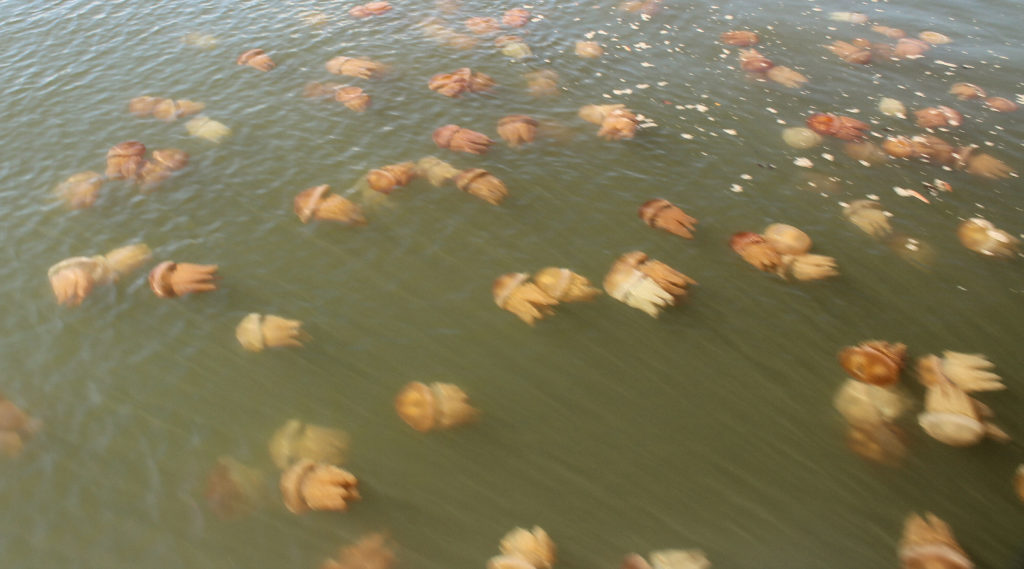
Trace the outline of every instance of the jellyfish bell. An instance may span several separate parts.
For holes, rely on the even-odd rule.
[[[523,74],[527,84],[527,89],[530,95],[536,97],[545,97],[557,95],[559,93],[558,74],[554,71],[550,69],[541,69]]]
[[[335,221],[342,223],[354,225],[363,225],[367,221],[358,205],[337,194],[329,194],[331,188],[326,184],[310,188],[297,195],[293,203],[293,210],[302,222],[306,223],[312,219]]]
[[[358,112],[364,112],[370,105],[370,96],[366,94],[362,88],[355,86],[343,86],[334,90],[334,97],[336,101],[341,103],[351,110]]]
[[[910,514],[904,521],[903,533],[899,545],[898,555],[903,568],[910,569],[974,569],[974,565],[957,542],[948,524],[930,512],[926,512],[924,516],[914,513]]]
[[[761,235],[751,232],[737,232],[730,237],[730,247],[747,262],[760,270],[768,272],[773,271],[778,267],[781,261],[779,252]]]
[[[434,187],[439,187],[453,180],[460,172],[460,171],[448,163],[433,156],[427,156],[416,162],[416,176],[425,177]]]
[[[883,386],[891,386],[898,382],[901,371],[904,365],[906,350],[906,345],[901,343],[893,343],[875,340],[862,342],[856,346],[848,346],[839,352],[838,359],[843,368],[855,379],[869,384]]]
[[[395,408],[400,418],[416,431],[425,432],[436,430],[446,430],[470,423],[478,419],[480,412],[469,404],[468,397],[463,390],[454,384],[437,382],[426,384],[419,382],[410,382],[400,391],[395,400]]]
[[[504,183],[497,177],[485,170],[477,168],[460,171],[453,179],[455,184],[458,189],[494,205],[500,205],[508,195],[508,191]]]
[[[559,302],[589,301],[602,293],[599,289],[592,287],[588,279],[566,268],[548,267],[535,272],[531,279],[544,292]]]
[[[152,154],[152,161],[162,167],[173,171],[182,169],[188,164],[189,156],[185,151],[173,148],[162,149],[154,150]]]
[[[325,65],[327,71],[333,74],[350,76],[368,79],[381,75],[385,70],[385,66],[381,63],[374,61],[365,59],[342,56],[338,56],[327,61]]]
[[[829,256],[807,253],[794,255],[785,254],[781,255],[779,264],[775,272],[786,280],[809,281],[825,279],[839,275],[835,259]]]
[[[777,251],[781,254],[786,255],[800,255],[808,252],[812,246],[812,242],[809,236],[801,230],[793,226],[780,223],[774,223],[765,228],[762,234],[763,238]]]
[[[601,128],[597,131],[597,136],[606,140],[616,140],[631,139],[634,137],[639,120],[636,114],[629,110],[623,108],[612,110],[608,115],[601,123]]]
[[[384,14],[392,9],[391,5],[386,1],[376,1],[356,6],[349,10],[349,15],[355,18],[364,18]]]
[[[871,165],[882,164],[886,163],[890,156],[880,147],[874,143],[869,141],[860,141],[858,142],[848,142],[843,144],[844,153],[855,160]]]
[[[766,72],[774,66],[773,62],[764,56],[757,50],[751,48],[740,50],[739,55],[740,66],[742,70],[751,73],[762,73]]]
[[[662,309],[673,305],[687,297],[689,285],[698,284],[693,279],[661,262],[650,258],[641,251],[632,251],[619,256],[603,280],[603,287],[610,296],[632,307],[643,311],[654,318],[658,317]]]
[[[1011,112],[1017,110],[1018,106],[1017,104],[1010,100],[1002,97],[989,97],[984,100],[985,106],[991,110],[999,112]]]
[[[952,85],[948,92],[960,100],[964,100],[980,98],[986,96],[985,91],[980,87],[971,83],[959,82]]]
[[[249,313],[236,327],[236,338],[245,350],[257,352],[270,347],[301,347],[304,341],[308,341],[311,336],[301,329],[302,322],[273,315],[262,315],[258,313]]]
[[[915,111],[914,112],[917,125],[922,128],[959,127],[962,122],[962,114],[948,106],[941,106],[929,107]]]
[[[107,157],[107,166],[105,174],[109,179],[118,179],[131,178],[134,174],[142,165],[146,148],[143,143],[136,141],[126,141],[115,145],[108,150]]]
[[[262,505],[266,492],[266,481],[262,472],[255,468],[248,466],[229,456],[221,456],[207,476],[204,494],[207,506],[215,516],[223,520],[238,519],[251,514]]]
[[[282,474],[279,484],[285,506],[292,513],[301,514],[311,510],[338,511],[346,511],[349,502],[361,499],[357,489],[358,479],[348,471],[336,466],[304,459],[295,463]]]
[[[514,314],[524,322],[532,326],[537,321],[554,314],[554,307],[560,303],[533,283],[528,281],[529,277],[528,273],[507,273],[496,278],[492,286],[492,293],[494,300],[498,307]]]
[[[755,32],[743,30],[730,30],[719,35],[719,40],[726,44],[739,47],[750,47],[759,43],[759,36]]]
[[[941,356],[934,354],[928,354],[919,358],[917,362],[917,370],[919,382],[926,386],[938,385],[944,383],[952,383],[965,392],[988,391],[998,391],[1006,388],[999,375],[991,371],[996,366],[981,354],[970,354],[951,351],[946,350]]]
[[[499,543],[499,549],[504,554],[519,557],[526,560],[531,566],[537,569],[551,569],[556,559],[556,546],[545,530],[538,526],[534,526],[529,530],[517,527],[506,534]]]
[[[1007,164],[991,155],[977,152],[975,146],[971,145],[958,148],[951,155],[950,161],[955,168],[989,179],[1004,179],[1016,174],[1014,170]]]
[[[920,57],[931,48],[930,44],[919,39],[911,38],[899,38],[893,51],[893,56],[897,58],[915,58]]]
[[[202,265],[190,263],[178,263],[171,261],[164,261],[156,266],[149,274],[148,281],[150,287],[157,296],[163,298],[173,298],[189,294],[212,291],[217,289],[215,281],[218,265]]]
[[[872,56],[871,51],[860,45],[837,40],[826,47],[833,53],[846,62],[858,64],[867,64],[871,62]]]
[[[246,65],[252,67],[261,71],[266,72],[273,69],[276,65],[268,55],[261,49],[255,48],[243,52],[236,60],[237,65]]]
[[[366,176],[367,182],[371,189],[380,193],[389,194],[399,187],[405,187],[416,175],[416,165],[412,162],[405,162],[397,164],[389,165],[376,169],[370,171]]]
[[[896,388],[874,385],[848,378],[840,387],[833,399],[834,406],[848,423],[856,425],[869,425],[894,422],[906,412],[910,405],[908,398]]]
[[[666,549],[662,550],[651,551],[648,555],[652,569],[710,569],[711,564],[702,550],[696,549]]]
[[[905,118],[907,109],[903,103],[895,98],[884,97],[879,100],[878,107],[879,111],[888,116],[895,116],[901,118]]]
[[[620,569],[653,569],[649,563],[639,554],[635,553],[631,553],[626,555],[620,565]]]
[[[924,412],[918,415],[918,423],[927,434],[945,444],[959,447],[976,445],[986,437],[1008,442],[1009,436],[995,425],[985,420],[982,415],[991,415],[991,411],[984,407],[951,382],[945,382],[927,387]]]
[[[524,558],[517,555],[497,555],[490,558],[486,565],[486,569],[536,569],[529,561]]]
[[[843,216],[864,232],[871,236],[879,239],[888,237],[893,231],[887,215],[878,202],[871,200],[855,200],[844,207]]]
[[[578,57],[586,59],[592,59],[600,57],[604,54],[604,49],[598,42],[592,41],[577,41],[575,45],[575,53]]]
[[[452,73],[443,73],[432,76],[428,83],[428,88],[433,91],[451,98],[456,98],[469,89],[469,68],[464,68]]]
[[[801,149],[807,149],[820,145],[823,139],[821,135],[806,127],[788,127],[783,130],[782,137],[785,143],[792,148]]]
[[[806,125],[812,130],[820,134],[834,137],[849,141],[855,141],[863,139],[866,135],[866,130],[871,127],[867,124],[854,118],[828,113],[815,113],[806,118]]]
[[[144,117],[152,115],[155,107],[159,103],[164,100],[162,98],[150,96],[141,96],[133,98],[129,102],[129,112],[134,115],[140,117]]]
[[[465,20],[464,24],[472,33],[480,35],[485,35],[497,32],[500,28],[498,21],[496,19],[489,17],[472,17]]]
[[[81,209],[91,207],[97,199],[104,180],[103,174],[92,171],[84,171],[73,175],[56,186],[54,194],[72,209]]]
[[[1004,258],[1014,258],[1019,254],[1020,240],[1007,232],[996,227],[990,221],[980,218],[971,218],[964,221],[958,226],[957,237],[964,246],[970,250],[985,256]]]
[[[673,234],[689,239],[693,238],[693,233],[698,220],[686,214],[684,210],[664,199],[656,198],[647,201],[641,205],[638,211],[639,216],[648,226],[666,231]]]
[[[510,115],[500,119],[497,126],[497,130],[500,137],[507,142],[509,146],[514,148],[525,143],[532,143],[535,139],[538,123],[536,120],[526,115]]]
[[[297,419],[290,419],[273,433],[268,443],[269,452],[274,464],[283,471],[299,460],[307,459],[320,463],[343,465],[350,446],[350,436],[344,431],[303,422]]]
[[[941,45],[951,43],[952,39],[945,35],[938,32],[930,31],[923,31],[918,34],[918,38],[932,45]]]
[[[502,17],[502,24],[507,27],[516,28],[525,26],[529,22],[530,12],[523,8],[514,8],[506,11]]]
[[[192,136],[210,141],[214,143],[218,143],[224,138],[231,134],[231,129],[222,123],[205,116],[198,116],[186,122],[185,126],[188,133]]]
[[[891,27],[882,25],[872,25],[871,30],[884,36],[890,39],[898,39],[906,36],[906,33],[901,29]]]

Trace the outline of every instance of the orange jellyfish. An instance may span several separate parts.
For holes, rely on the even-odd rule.
[[[1024,503],[1024,464],[1021,464],[1016,470],[1014,478],[1014,485],[1018,498]]]
[[[285,506],[292,513],[301,514],[311,510],[316,511],[345,511],[348,507],[348,503],[359,499],[357,478],[348,471],[336,466],[304,459],[297,462],[282,474],[279,484]]]
[[[366,94],[362,88],[355,86],[341,86],[333,91],[335,100],[343,104],[351,110],[358,112],[364,112],[370,105],[370,96]]]
[[[739,232],[732,235],[729,246],[747,262],[762,271],[771,272],[776,270],[781,262],[781,258],[777,250],[761,235],[751,232]]]
[[[187,165],[189,158],[187,153],[178,149],[162,149],[153,151],[151,160],[145,161],[142,168],[137,174],[137,182],[141,184],[143,189],[152,189],[172,175],[174,171],[180,170]]]
[[[525,273],[509,273],[499,276],[493,283],[492,288],[493,298],[498,307],[512,313],[531,326],[537,321],[554,314],[554,308],[559,302],[532,282],[529,282],[529,275]]]
[[[759,36],[755,32],[743,30],[732,30],[720,34],[719,38],[723,43],[739,47],[750,47],[759,43]]]
[[[919,381],[924,385],[929,386],[945,383],[952,383],[964,392],[995,391],[1007,389],[999,375],[991,371],[996,366],[981,354],[970,354],[951,351],[943,351],[942,356],[930,354],[918,358],[917,369]]]
[[[739,51],[739,60],[741,69],[749,73],[753,73],[757,74],[766,72],[774,66],[774,63],[755,49],[744,49]]]
[[[841,350],[838,355],[839,362],[846,371],[855,379],[872,385],[887,386],[893,385],[899,381],[901,371],[905,364],[906,345],[901,343],[893,343],[875,340],[862,342],[856,346],[848,346]]]
[[[493,142],[490,138],[479,132],[449,124],[436,129],[432,136],[435,143],[438,147],[460,152],[475,154],[485,154]]]
[[[635,134],[639,121],[635,113],[629,110],[622,104],[610,104],[608,105],[587,105],[581,108],[578,114],[583,119],[601,126],[598,132],[598,136],[606,140],[632,139]]]
[[[515,8],[506,11],[503,15],[502,20],[502,24],[507,27],[516,28],[525,26],[529,22],[530,12],[523,8]]]
[[[366,175],[366,179],[371,189],[380,193],[389,194],[397,188],[406,186],[416,175],[416,164],[412,162],[405,162],[397,164],[388,165],[381,168],[372,170]]]
[[[958,226],[957,233],[958,238],[963,245],[970,250],[985,256],[1004,258],[1014,258],[1019,254],[1020,240],[1007,232],[998,228],[989,221],[981,218],[971,218],[964,221]]]
[[[664,199],[657,198],[646,201],[638,210],[638,215],[648,226],[666,231],[691,240],[698,220],[686,214],[684,210]]]
[[[239,65],[247,65],[264,72],[271,70],[276,66],[270,57],[261,49],[256,48],[246,51],[239,56],[235,62]]]
[[[29,415],[11,401],[0,395],[0,454],[10,458],[16,458],[22,451],[25,439],[29,438],[41,429],[42,425],[41,421]]]
[[[872,25],[870,29],[890,39],[898,39],[906,36],[905,30],[882,25]]]
[[[229,456],[221,456],[207,477],[204,493],[207,506],[221,520],[239,519],[251,514],[263,503],[265,497],[266,481],[262,472],[256,468],[250,467]]]
[[[649,258],[642,251],[633,251],[620,256],[612,266],[603,281],[603,289],[612,297],[655,318],[659,316],[662,309],[675,305],[678,301],[686,298],[688,285],[697,284],[694,280],[663,263]]]
[[[906,412],[910,405],[908,398],[896,388],[873,385],[852,379],[847,379],[841,386],[833,399],[834,406],[848,423],[858,425],[870,425],[894,422]]]
[[[973,569],[974,565],[955,539],[949,525],[929,511],[922,516],[913,512],[906,518],[898,551],[901,567],[908,569],[930,567],[946,569]]]
[[[328,72],[333,74],[357,77],[367,79],[378,76],[384,72],[385,66],[378,62],[369,60],[342,56],[338,56],[327,61],[325,65]]]
[[[329,185],[319,185],[303,191],[294,199],[294,210],[302,222],[306,224],[310,219],[336,221],[353,225],[365,225],[366,220],[359,206],[347,199],[337,194],[329,194],[330,189]]]
[[[556,559],[557,549],[555,544],[545,530],[538,526],[534,526],[529,530],[518,527],[508,532],[500,541],[499,548],[503,555],[524,560],[532,567],[539,569],[551,569]]]
[[[925,398],[925,411],[918,415],[918,423],[926,433],[935,439],[950,446],[963,447],[977,444],[987,437],[1004,442],[1009,441],[1010,437],[998,427],[987,420],[992,414],[990,409],[972,398],[950,381],[928,386]]]
[[[953,166],[958,169],[963,170],[971,174],[990,179],[1004,179],[1014,175],[1014,171],[1010,166],[991,155],[977,152],[975,146],[971,145],[957,148],[953,158]]]
[[[559,302],[566,302],[589,301],[602,293],[599,289],[592,287],[588,279],[566,268],[548,267],[535,272],[532,278],[537,287]]]
[[[872,462],[890,466],[897,466],[902,463],[907,451],[905,442],[906,434],[898,426],[885,422],[870,424],[849,424],[846,433],[846,441],[847,447],[859,456]]]
[[[103,175],[93,171],[85,171],[73,175],[58,185],[53,192],[69,207],[75,209],[87,208],[93,205],[97,199],[104,180]]]
[[[816,113],[809,116],[806,120],[807,126],[819,134],[831,136],[849,141],[855,141],[863,139],[866,135],[865,131],[871,127],[867,124],[854,118],[828,113]]]
[[[107,151],[107,165],[105,175],[110,179],[134,179],[145,164],[144,156],[146,149],[143,143],[136,141],[128,141],[114,145]]]
[[[105,255],[98,255],[90,257],[74,257],[63,260],[48,269],[48,276],[59,305],[78,306],[96,285],[109,284],[118,280],[121,276],[138,268],[149,260],[151,255],[149,247],[144,244],[134,244],[112,250]]]
[[[397,560],[392,541],[386,533],[371,533],[363,536],[356,542],[350,545],[339,548],[337,555],[333,558],[327,559],[320,565],[319,569],[391,569],[396,564]]]
[[[507,142],[509,146],[514,148],[524,143],[532,143],[534,140],[538,124],[536,120],[526,115],[509,115],[499,120],[497,130],[500,137]]]
[[[774,223],[766,227],[762,234],[766,241],[777,251],[783,255],[801,255],[806,253],[812,248],[812,242],[810,237],[803,231],[791,225],[780,223]]]
[[[850,63],[861,64],[867,64],[871,62],[872,55],[871,51],[859,45],[838,40],[825,47],[845,61]]]
[[[467,67],[462,67],[450,73],[436,74],[428,81],[428,88],[449,97],[457,97],[464,92],[478,93],[487,91],[494,87],[495,83],[491,77],[483,73],[473,71]]]
[[[274,464],[283,471],[299,460],[307,459],[320,463],[343,465],[350,445],[349,435],[344,431],[303,422],[297,419],[290,419],[273,433],[268,443],[269,452]]]
[[[991,110],[999,112],[1011,112],[1017,110],[1018,106],[1017,104],[1010,100],[1002,97],[989,97],[984,100],[985,106]]]
[[[150,287],[157,296],[163,298],[173,298],[187,294],[211,291],[216,290],[215,280],[218,265],[204,265],[188,263],[178,263],[171,261],[164,261],[156,266],[149,274],[148,280]]]
[[[780,84],[785,87],[792,88],[798,88],[809,81],[807,77],[795,70],[786,66],[780,65],[774,65],[765,72],[765,76],[770,80]]]
[[[301,329],[302,322],[273,315],[262,315],[258,313],[249,313],[236,327],[236,337],[243,348],[249,351],[258,352],[269,347],[301,347],[304,341],[308,341],[311,337]]]
[[[978,86],[970,83],[962,82],[958,82],[951,86],[949,93],[955,96],[960,100],[975,99],[987,96],[984,90]]]
[[[410,382],[400,391],[395,400],[395,407],[399,417],[411,427],[420,432],[428,432],[434,430],[446,430],[470,423],[478,419],[479,411],[470,405],[466,393],[456,385],[448,383],[433,382],[428,385],[420,382]]]
[[[508,191],[505,185],[500,179],[483,169],[475,168],[460,172],[453,178],[458,189],[494,205],[499,205],[508,195]]]
[[[376,1],[356,6],[349,10],[349,15],[355,18],[364,18],[384,14],[392,9],[391,5],[386,1]]]
[[[956,110],[946,106],[935,106],[914,111],[917,126],[924,128],[955,127],[960,126],[962,119],[962,115]]]
[[[893,56],[897,58],[916,58],[921,56],[932,47],[927,42],[913,38],[899,38],[893,51]]]
[[[426,178],[434,187],[439,187],[454,179],[461,172],[448,163],[433,156],[427,156],[419,160],[416,164],[416,175]]]

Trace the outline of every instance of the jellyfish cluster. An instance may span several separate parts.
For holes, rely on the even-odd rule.
[[[812,243],[810,237],[803,231],[793,226],[780,223],[770,224],[761,234],[750,232],[740,232],[733,234],[730,240],[730,247],[747,262],[759,270],[774,273],[786,280],[806,281],[819,280],[839,275],[835,258],[827,256],[809,253]]]

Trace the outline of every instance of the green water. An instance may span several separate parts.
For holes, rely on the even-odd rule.
[[[537,19],[520,30],[535,57],[511,62],[484,36],[476,48],[459,51],[427,38],[418,24],[433,15],[458,31],[469,16],[498,16],[516,4],[463,0],[456,13],[439,12],[431,2],[394,1],[389,15],[354,21],[339,2],[3,2],[0,192],[2,326],[0,392],[46,423],[18,459],[0,463],[0,566],[26,568],[75,567],[311,567],[367,531],[388,530],[397,543],[401,568],[483,567],[506,530],[540,524],[559,545],[559,568],[616,567],[626,552],[701,547],[717,567],[892,567],[904,516],[929,509],[946,520],[978,567],[1007,568],[1023,543],[1024,511],[1009,482],[1023,455],[1018,444],[950,448],[928,438],[907,415],[908,456],[899,468],[870,464],[847,450],[831,397],[845,377],[834,356],[843,346],[874,338],[907,343],[912,357],[947,349],[988,354],[1009,390],[981,396],[1008,434],[1023,438],[1022,262],[985,259],[960,246],[954,232],[959,220],[981,215],[1014,235],[1022,232],[1020,178],[992,181],[909,161],[865,167],[846,156],[837,140],[804,152],[785,147],[779,134],[817,110],[847,114],[872,123],[872,137],[919,132],[911,122],[877,112],[880,97],[897,97],[912,109],[944,103],[964,113],[964,126],[940,136],[974,144],[1021,170],[1024,110],[1002,115],[945,94],[950,84],[965,80],[1011,100],[1024,89],[1014,2],[740,2],[719,6],[669,1],[651,18],[619,10],[613,2],[541,2],[528,6]],[[618,254],[638,248],[699,280],[689,302],[656,320],[609,298],[562,308],[532,329],[494,305],[489,286],[499,274],[565,265],[599,283]],[[289,514],[278,501],[266,440],[292,417],[346,430],[353,440],[346,467],[359,477],[363,499],[345,513]],[[294,194],[321,183],[360,201],[357,182],[369,169],[431,154],[462,168],[484,167],[505,181],[511,196],[499,207],[419,180],[369,209],[366,228],[300,223],[291,211]],[[147,288],[144,268],[113,286],[97,288],[77,309],[56,306],[46,269],[65,257],[96,254],[138,240],[152,247],[155,259],[220,264],[220,291],[181,299],[158,299]],[[108,181],[93,208],[71,212],[52,198],[52,187],[78,170],[103,170],[107,148],[128,139],[189,152],[189,167],[147,195],[125,182]],[[792,284],[752,269],[727,247],[732,232],[759,231],[775,220],[799,226],[814,238],[816,252],[836,257],[843,276],[820,283]],[[920,59],[852,66],[821,47],[836,39],[883,38],[866,27],[828,19],[834,10],[856,10],[912,34],[932,29],[953,38]],[[477,425],[449,432],[418,434],[394,415],[393,397],[410,380],[459,384],[484,415]],[[211,514],[202,496],[207,474],[223,454],[267,472],[269,504],[247,519],[225,523]],[[436,149],[429,133],[451,122],[495,136],[498,118],[529,113],[557,133],[515,151],[499,143],[482,157]],[[322,64],[337,54],[373,58],[392,67],[383,79],[348,81],[367,89],[374,106],[363,114],[299,95],[306,82],[333,80]],[[905,260],[842,219],[840,202],[878,195],[896,229],[930,244],[936,259],[923,267]],[[234,132],[219,145],[188,136],[183,123],[133,117],[126,109],[129,99],[142,94],[196,100]],[[302,320],[314,339],[303,349],[246,353],[232,337],[237,321],[253,310]],[[763,54],[810,77],[805,89],[789,89],[745,77],[719,33],[738,27],[761,32]],[[633,141],[603,141],[575,114],[582,104],[620,102],[649,119]],[[636,218],[636,206],[653,197],[667,198],[701,221],[692,242],[647,228]],[[464,65],[488,74],[499,84],[494,93],[447,99],[426,89],[429,77]],[[523,73],[554,69],[562,89],[556,97],[531,97]],[[266,74],[234,64],[238,54],[255,46],[268,51],[278,67]],[[590,35],[607,49],[597,61],[575,57],[574,43]],[[832,192],[803,189],[808,174],[839,179]],[[920,185],[937,177],[952,183],[954,192],[933,196]],[[189,33],[211,34],[217,45],[205,49],[181,41]],[[894,185],[921,190],[932,203],[896,196]],[[921,390],[909,372],[906,389],[920,406]],[[317,27],[304,16],[315,11],[328,17]],[[792,164],[800,156],[814,161],[811,171]]]

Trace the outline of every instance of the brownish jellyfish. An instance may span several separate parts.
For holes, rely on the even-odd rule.
[[[350,472],[334,465],[320,463],[307,459],[302,459],[294,464],[282,474],[279,484],[285,506],[292,513],[301,514],[311,510],[316,511],[345,511],[348,507],[348,503],[359,499],[357,478]]]
[[[601,294],[600,290],[592,286],[587,278],[574,272],[567,268],[547,267],[534,273],[532,280],[542,291],[561,303],[569,302],[588,301]]]
[[[777,270],[781,262],[781,257],[777,250],[761,235],[751,232],[737,232],[730,237],[730,247],[747,262],[762,271],[773,272]]]
[[[976,85],[964,82],[958,82],[951,86],[948,92],[960,100],[965,100],[985,97],[986,93],[982,88]]]
[[[464,24],[473,34],[484,35],[496,32],[500,29],[499,23],[495,18],[487,17],[472,17],[465,20]]]
[[[367,79],[381,75],[385,70],[384,64],[371,60],[342,56],[338,56],[327,61],[325,65],[328,72],[338,75],[343,75]]]
[[[901,464],[907,453],[905,440],[906,436],[902,429],[892,423],[877,423],[875,424],[848,424],[846,434],[846,444],[849,449],[859,456],[872,462],[890,466],[897,466]]]
[[[890,386],[896,384],[899,380],[901,372],[905,364],[906,345],[901,343],[893,343],[877,340],[863,341],[856,346],[847,346],[838,353],[838,360],[842,367],[856,380],[873,385],[883,386]]]
[[[530,12],[523,8],[514,8],[506,11],[502,17],[502,23],[505,27],[516,28],[523,27],[529,22],[530,16]]]
[[[991,371],[996,366],[981,354],[970,354],[951,351],[943,351],[942,356],[934,354],[928,354],[919,358],[917,362],[917,370],[919,381],[926,386],[938,385],[944,383],[952,383],[964,392],[991,391],[1005,390],[1006,386],[999,375]]]
[[[881,25],[872,25],[871,30],[884,36],[890,39],[899,39],[906,36],[906,32],[902,29]]]
[[[927,42],[914,38],[899,38],[897,42],[892,54],[896,58],[915,58],[920,57],[932,47]]]
[[[958,127],[962,122],[962,114],[954,109],[946,106],[936,106],[918,110],[913,113],[915,117],[917,126],[925,128]]]
[[[297,419],[290,419],[273,433],[267,445],[272,460],[279,469],[284,470],[299,460],[307,459],[320,463],[343,465],[350,445],[350,437],[345,431],[303,422]]]
[[[804,253],[796,255],[781,255],[776,274],[787,280],[794,279],[798,281],[808,281],[819,280],[834,277],[839,275],[835,259],[825,255]]]
[[[957,148],[954,157],[953,166],[957,169],[963,170],[971,174],[990,179],[1004,179],[1016,174],[1010,166],[991,155],[977,152],[975,146],[970,145]]]
[[[719,37],[720,41],[726,44],[739,47],[750,47],[759,43],[759,36],[755,32],[743,30],[734,30],[723,32]]]
[[[410,181],[416,177],[416,164],[412,162],[403,162],[401,163],[384,166],[380,168],[371,170],[366,176],[367,182],[371,189],[380,193],[389,194],[397,188],[406,186]]]
[[[392,9],[391,5],[386,1],[376,1],[356,6],[349,10],[349,15],[355,18],[364,18],[384,14]]]
[[[604,54],[604,49],[598,42],[592,41],[581,41],[576,42],[574,51],[577,56],[586,59],[592,59],[600,57]]]
[[[311,337],[301,329],[302,322],[297,320],[283,318],[275,315],[262,315],[258,313],[250,313],[238,324],[235,331],[237,339],[244,349],[254,352],[259,352],[266,348],[281,347],[301,347],[304,341],[308,341]]]
[[[428,82],[428,87],[432,90],[449,97],[458,97],[464,92],[479,93],[488,91],[496,85],[491,77],[483,73],[473,71],[467,67],[462,67],[450,73],[435,74]]]
[[[166,122],[172,122],[180,118],[197,114],[204,110],[206,106],[204,103],[181,99],[176,100],[168,99],[159,99],[152,109],[152,115],[159,120]]]
[[[801,255],[806,253],[812,248],[812,242],[810,237],[803,231],[791,225],[780,223],[774,223],[766,227],[762,234],[765,240],[778,252],[783,255]]]
[[[547,97],[557,95],[560,91],[558,80],[558,74],[554,71],[550,69],[542,69],[534,71],[528,72],[524,74],[527,84],[527,90],[530,95],[534,97]]]
[[[856,44],[838,40],[825,47],[846,62],[857,64],[867,64],[871,62],[872,54],[870,50]]]
[[[941,45],[951,43],[952,39],[945,35],[938,32],[930,31],[923,31],[918,34],[918,38],[933,45]]]
[[[1014,478],[1014,485],[1018,498],[1024,503],[1024,464],[1021,464],[1016,470]]]
[[[29,438],[41,429],[42,421],[32,417],[11,401],[0,395],[0,454],[9,458],[16,458],[22,451],[25,439]]]
[[[843,210],[843,216],[865,233],[877,239],[882,239],[889,236],[893,231],[888,216],[879,202],[871,200],[855,200],[847,205]]]
[[[85,171],[73,175],[58,185],[54,191],[55,195],[69,207],[73,209],[81,209],[91,207],[97,199],[104,180],[103,174],[92,171]]]
[[[364,535],[355,543],[341,547],[335,557],[325,560],[318,569],[392,569],[397,562],[394,545],[391,539],[386,533],[378,532]]]
[[[109,284],[118,280],[121,276],[138,268],[151,258],[149,246],[139,243],[115,249],[106,254],[89,257],[74,257],[63,260],[49,268],[48,277],[59,304],[67,306],[78,306],[96,285]]]
[[[298,194],[294,200],[294,211],[302,222],[307,223],[310,219],[334,221],[352,225],[364,225],[366,221],[361,209],[357,204],[337,194],[330,194],[330,186],[325,184],[310,188]]]
[[[612,297],[655,318],[659,316],[662,309],[673,305],[687,297],[687,288],[697,282],[663,263],[649,258],[642,251],[632,251],[619,257],[604,278],[603,289]]]
[[[483,169],[473,168],[458,173],[453,179],[458,189],[494,205],[499,205],[508,195],[508,191],[505,185],[500,179]]]
[[[554,314],[554,307],[558,305],[558,301],[529,280],[529,275],[525,273],[509,273],[500,276],[493,281],[492,290],[493,298],[498,307],[512,313],[531,326],[537,321]]]
[[[646,201],[639,207],[638,214],[640,219],[650,227],[665,231],[687,239],[692,239],[698,220],[690,216],[679,207],[664,199],[658,198]]]
[[[435,187],[439,187],[453,180],[461,171],[447,162],[433,156],[428,156],[420,159],[416,164],[416,175],[425,178]]]
[[[161,149],[153,151],[151,160],[145,161],[141,169],[137,172],[136,180],[144,190],[153,189],[172,175],[176,171],[182,169],[187,165],[189,158],[187,153],[178,149]]]
[[[204,492],[207,507],[221,520],[232,520],[242,518],[251,514],[261,506],[266,496],[266,480],[262,471],[248,466],[229,456],[221,456],[208,474]]]
[[[947,445],[959,447],[975,445],[987,437],[1003,442],[1009,441],[1010,437],[998,427],[987,420],[992,414],[990,409],[974,399],[950,381],[928,386],[925,398],[924,412],[918,415],[918,423],[926,433],[935,439]]]
[[[579,116],[589,122],[601,125],[597,135],[606,140],[617,140],[630,139],[634,137],[639,120],[636,114],[629,110],[622,104],[611,104],[609,105],[586,105],[579,110]]]
[[[485,154],[493,142],[490,138],[479,132],[464,128],[454,124],[450,124],[437,128],[432,135],[433,140],[438,147],[460,152],[475,154]]]
[[[369,108],[371,101],[370,96],[366,94],[362,88],[355,86],[342,86],[334,90],[334,97],[336,101],[341,103],[351,110],[358,112],[362,112]]]
[[[741,69],[746,72],[756,74],[761,74],[766,72],[774,66],[774,62],[769,59],[755,49],[743,49],[739,51],[738,57]]]
[[[905,520],[901,539],[899,545],[898,555],[903,569],[973,569],[974,565],[955,539],[949,525],[929,511],[922,516],[915,513],[910,514]]]
[[[137,141],[126,141],[115,145],[108,150],[107,157],[107,164],[105,174],[108,179],[134,179],[144,165],[145,145]]]
[[[536,120],[526,115],[510,115],[502,118],[498,121],[497,130],[499,135],[509,146],[514,148],[525,143],[532,143],[534,140],[538,124]]]
[[[239,65],[247,65],[261,71],[266,72],[273,69],[276,65],[268,55],[261,49],[256,48],[248,50],[241,54],[235,62]]]
[[[785,87],[792,88],[798,88],[809,81],[807,77],[795,70],[786,66],[776,65],[767,70],[765,76],[770,80],[780,84]]]
[[[503,555],[520,558],[536,569],[551,569],[556,559],[557,550],[554,542],[540,526],[534,526],[529,530],[517,527],[506,534],[499,543],[499,549]]]
[[[960,223],[957,229],[957,237],[964,246],[970,250],[985,256],[1004,258],[1014,258],[1019,254],[1020,240],[1007,232],[998,228],[988,220],[977,218],[971,218]]]
[[[187,131],[192,136],[210,141],[214,143],[218,143],[224,138],[231,134],[231,129],[226,125],[220,122],[205,116],[198,116],[188,121],[185,125]]]
[[[218,265],[205,265],[189,263],[178,263],[171,261],[164,261],[157,265],[149,274],[148,281],[150,287],[157,296],[163,298],[173,298],[185,295],[216,290],[215,282]]]
[[[500,48],[502,54],[515,60],[524,59],[533,55],[531,48],[521,37],[512,35],[505,35],[495,39],[495,45]]]
[[[849,117],[827,113],[815,113],[806,118],[806,123],[809,128],[820,134],[830,136],[849,141],[857,141],[865,138],[869,125],[859,120]]]
[[[1012,112],[1018,109],[1018,105],[1008,99],[1001,97],[989,97],[984,100],[985,106],[991,110],[998,112]]]
[[[436,382],[426,384],[419,382],[410,382],[403,387],[396,397],[394,404],[397,413],[402,420],[415,430],[421,432],[450,429],[476,421],[480,412],[471,405],[465,392],[455,384]]]

